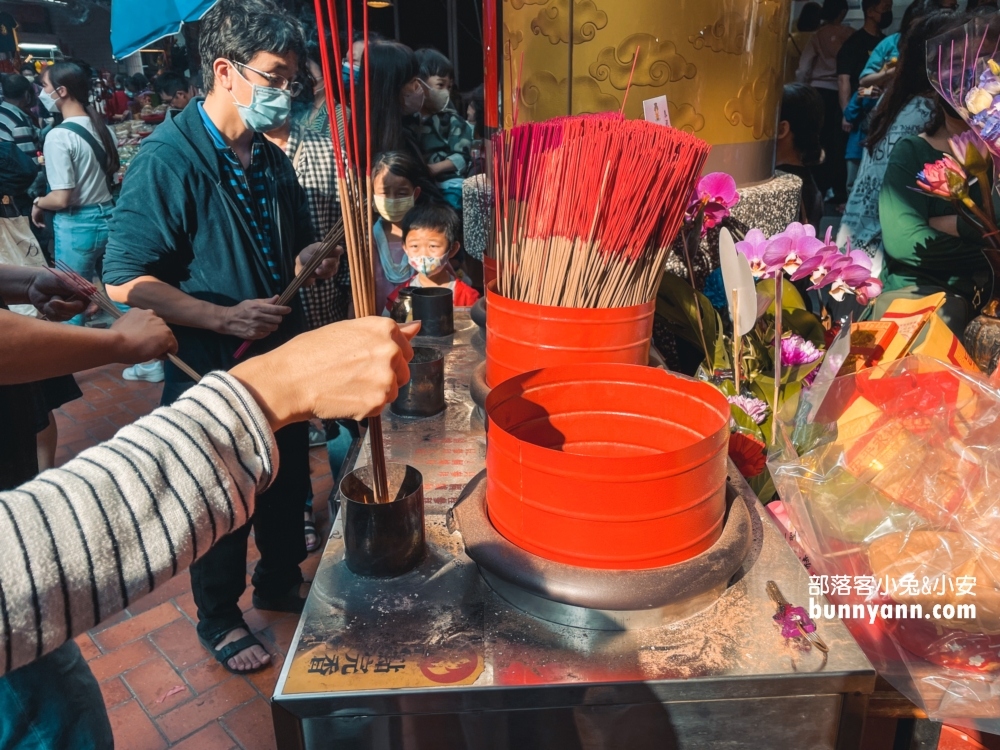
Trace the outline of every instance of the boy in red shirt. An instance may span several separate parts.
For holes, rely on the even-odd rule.
[[[460,220],[458,214],[449,206],[442,204],[417,205],[407,213],[402,222],[403,246],[411,267],[417,272],[411,280],[401,285],[389,296],[388,305],[390,309],[402,287],[446,287],[452,289],[454,307],[467,307],[473,305],[479,298],[479,293],[456,276],[449,262],[460,250],[459,240]]]

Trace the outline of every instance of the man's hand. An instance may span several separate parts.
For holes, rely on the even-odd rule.
[[[165,322],[152,311],[132,308],[113,323],[110,330],[119,335],[116,349],[118,361],[127,364],[134,364],[164,357],[168,354],[176,354],[178,347],[175,337]]]
[[[343,418],[360,419],[380,413],[385,405],[396,398],[399,387],[409,381],[408,363],[413,353],[409,341],[419,330],[419,323],[399,327],[390,318],[370,316],[364,318],[336,323],[301,335],[275,350],[238,364],[229,372],[248,388],[266,416],[273,430],[314,416],[326,419]]]
[[[337,246],[329,256],[321,262],[311,278],[305,282],[305,286],[311,286],[318,279],[330,279],[338,272],[342,254],[345,252],[343,247]],[[321,248],[322,244],[317,242],[310,245],[303,249],[296,259],[295,274],[297,275],[315,253]]]
[[[842,130],[846,133],[852,132],[853,126],[847,120],[842,118]]]
[[[80,296],[61,278],[47,269],[37,267],[27,285],[27,297],[30,303],[43,315],[49,320],[58,322],[67,320],[83,312],[88,307],[88,301]]]
[[[275,305],[279,297],[275,296],[270,299],[247,300],[229,308],[224,308],[219,332],[247,340],[255,340],[264,338],[276,330],[282,322],[283,317],[291,312],[291,307]]]
[[[44,212],[37,204],[33,204],[31,210],[31,221],[36,227],[43,228],[45,227],[44,216]]]

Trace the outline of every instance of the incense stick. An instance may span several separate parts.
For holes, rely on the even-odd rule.
[[[497,133],[492,140],[493,233],[491,238],[498,267],[498,291],[505,296],[533,304],[572,307],[622,307],[648,302],[654,297],[664,269],[664,261],[682,221],[691,190],[707,157],[708,145],[687,133],[639,120],[625,120],[618,112],[560,118],[522,125]]]
[[[63,262],[56,260],[57,270],[46,266],[47,270],[80,294],[92,302],[116,320],[122,317],[123,313],[106,295],[90,282],[86,280]],[[200,375],[174,354],[167,354],[167,359],[193,380],[197,382],[201,379]]]
[[[351,275],[354,307],[356,316],[378,315],[374,274],[374,255],[371,168],[371,133],[365,133],[365,147],[362,153],[358,125],[359,113],[365,113],[365,127],[370,127],[371,103],[370,99],[371,83],[367,5],[363,5],[362,27],[365,48],[364,59],[364,102],[359,107],[356,84],[352,75],[349,82],[351,121],[345,128],[343,145],[337,127],[330,128],[334,144],[334,160],[342,209],[346,253]],[[326,0],[326,13],[320,0],[313,0],[320,34],[321,59],[325,81],[335,81],[341,102],[346,103],[345,88],[340,70],[339,24],[334,0]],[[371,471],[376,502],[390,502],[380,416],[369,417],[368,431],[371,451]],[[347,64],[353,69],[354,57],[352,44],[354,23],[352,3],[347,2]],[[325,48],[327,22],[334,54],[332,61]],[[328,108],[332,103],[332,93],[328,85]]]
[[[278,306],[284,306],[288,304],[299,289],[309,280],[316,270],[329,256],[344,239],[343,223],[341,219],[332,227],[324,239],[321,247],[312,256],[278,298],[274,304]],[[257,339],[246,339],[234,353],[234,359],[240,359],[242,356]]]

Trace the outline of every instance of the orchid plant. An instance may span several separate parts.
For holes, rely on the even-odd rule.
[[[1000,278],[1000,229],[998,229],[992,200],[991,159],[986,146],[973,130],[969,130],[948,140],[953,155],[947,154],[937,161],[925,164],[923,170],[917,174],[916,189],[933,196],[950,201],[958,214],[982,233],[987,248],[984,254],[992,269],[995,277]],[[995,318],[1000,317],[1000,293],[994,284],[993,294],[982,310],[983,314]],[[983,199],[981,205],[974,200],[971,194],[971,184],[978,182]]]
[[[721,389],[731,404],[730,456],[766,502],[769,479],[764,475],[767,444],[774,441],[774,415],[786,400],[811,383],[824,356],[826,333],[819,319],[808,311],[792,281],[809,280],[811,290],[829,288],[829,294],[839,301],[849,294],[865,305],[880,294],[883,286],[872,273],[872,261],[863,251],[837,248],[828,230],[824,238],[817,238],[814,227],[795,222],[769,238],[760,229],[750,229],[735,245],[737,252],[744,256],[756,283],[757,320],[732,351],[741,352],[738,365],[729,355],[730,346],[724,335],[722,321],[705,297],[674,277],[666,276],[656,308],[678,334],[703,347],[706,361],[699,375]],[[714,195],[705,191],[691,205],[712,206]],[[691,327],[698,329],[700,341],[691,337]],[[691,228],[698,220],[697,214],[691,213]]]

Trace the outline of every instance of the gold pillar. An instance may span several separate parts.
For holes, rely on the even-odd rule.
[[[520,99],[517,105],[518,122],[540,121],[560,115],[620,110],[638,47],[638,56],[624,114],[630,118],[642,118],[642,101],[666,94],[672,126],[697,134],[714,146],[707,169],[728,171],[743,186],[772,177],[775,131],[781,97],[790,0],[502,0],[502,60],[504,126],[513,125],[512,90],[520,83]]]

